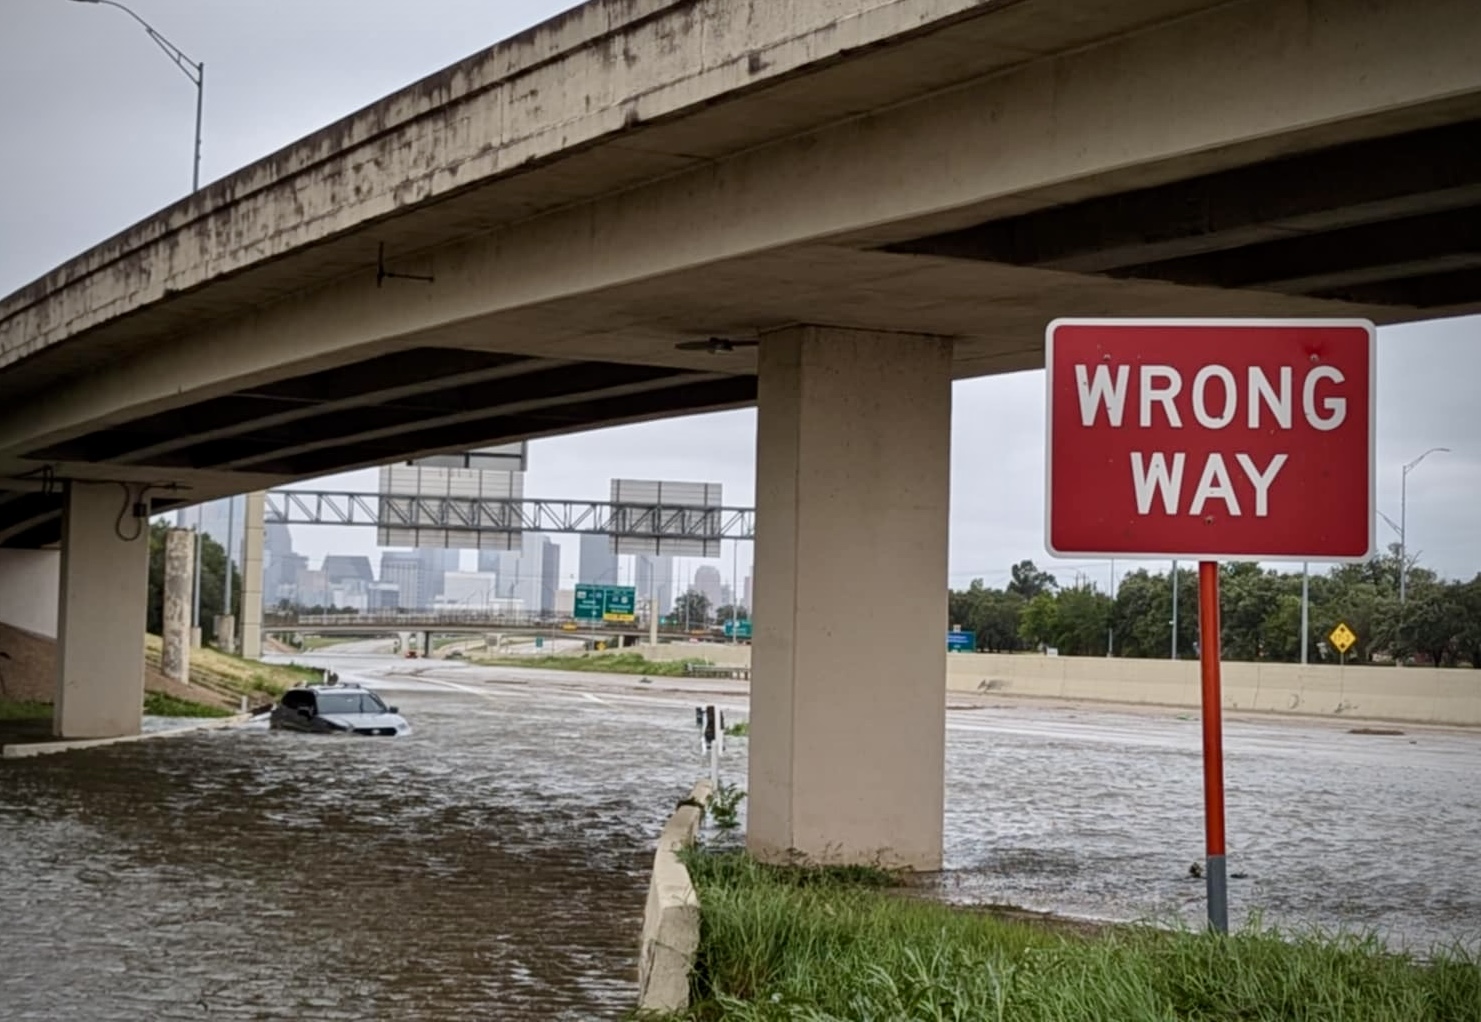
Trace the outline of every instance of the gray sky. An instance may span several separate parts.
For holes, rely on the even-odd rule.
[[[0,0],[0,137],[6,140],[0,183],[0,293],[7,293],[177,198],[189,188],[195,89],[125,13],[72,0]],[[420,77],[574,5],[558,0],[129,0],[132,8],[207,69],[202,181],[214,180]],[[1398,519],[1400,465],[1432,446],[1450,446],[1455,453],[1434,455],[1410,476],[1409,545],[1443,575],[1469,577],[1481,570],[1481,405],[1475,396],[1481,372],[1481,317],[1382,330],[1379,348],[1379,507]],[[953,586],[979,576],[1001,586],[1009,564],[1026,556],[1051,565],[1043,546],[1043,378],[1036,372],[966,381],[955,389],[951,564]],[[532,447],[527,493],[546,497],[605,498],[611,476],[723,482],[727,504],[749,504],[753,495],[754,412],[702,416],[537,442]],[[327,551],[374,553],[374,530],[297,528],[296,546],[315,560]],[[321,481],[324,488],[374,489],[374,472]],[[1109,564],[1054,563],[1063,581],[1079,568],[1106,584]],[[575,571],[573,541],[564,543],[563,573]],[[719,565],[728,579],[733,561],[728,546]],[[741,548],[740,574],[748,571],[749,549]]]

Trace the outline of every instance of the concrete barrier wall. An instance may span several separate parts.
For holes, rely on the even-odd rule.
[[[1222,665],[1223,702],[1226,709],[1472,726],[1481,726],[1481,671],[1423,668],[1307,666],[1273,663],[1228,662]],[[1201,701],[1198,662],[1183,661],[1025,655],[955,654],[948,657],[947,690],[997,693],[1014,696],[1192,707]]]
[[[654,860],[641,937],[639,965],[639,1012],[664,1013],[680,1012],[688,1006],[690,974],[698,947],[700,934],[700,902],[689,875],[678,854],[694,842],[711,792],[709,781],[699,781],[685,801],[679,805],[661,832]]]
[[[1420,668],[1311,666],[1276,663],[1225,662],[1222,667],[1224,706],[1229,710],[1358,718],[1462,726],[1481,726],[1481,670]],[[947,691],[991,693],[1023,697],[1196,708],[1200,702],[1198,662],[1100,657],[1051,657],[1034,654],[950,654],[947,658]],[[635,648],[655,660],[706,659],[719,664],[749,666],[751,646],[742,645],[675,644]]]
[[[645,643],[628,648],[623,652],[636,652],[647,659],[658,662],[695,661],[707,661],[713,664],[727,666],[751,666],[751,646],[743,644],[699,643],[661,643],[656,646]]]
[[[57,633],[60,575],[60,552],[55,550],[0,549],[0,622],[34,634],[54,639]]]

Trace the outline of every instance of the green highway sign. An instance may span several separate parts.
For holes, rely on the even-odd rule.
[[[578,620],[598,621],[631,622],[635,620],[636,592],[635,587],[592,585],[577,585],[574,597],[574,617]]]
[[[752,627],[750,619],[741,619],[737,621],[727,619],[724,623],[724,633],[725,637],[752,638]]]

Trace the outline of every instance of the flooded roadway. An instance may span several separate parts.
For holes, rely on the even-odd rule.
[[[0,768],[0,999],[5,1019],[583,1019],[618,1017],[634,1000],[635,944],[653,838],[669,807],[702,769],[693,738],[693,696],[666,688],[702,688],[723,705],[743,707],[736,685],[485,669],[340,655],[324,659],[343,675],[372,681],[414,724],[413,735],[392,741],[323,739],[257,730],[224,732],[9,763]],[[1231,869],[1250,876],[1231,883],[1236,919],[1255,909],[1271,922],[1381,928],[1391,940],[1422,945],[1481,937],[1481,735],[1411,729],[1405,737],[1349,736],[1339,724],[1230,721],[1228,732]],[[1186,874],[1201,852],[1198,722],[1175,713],[1128,714],[1021,705],[992,705],[950,714],[946,896],[1112,918],[1201,913],[1202,884]],[[744,742],[732,744],[726,775],[744,778]]]

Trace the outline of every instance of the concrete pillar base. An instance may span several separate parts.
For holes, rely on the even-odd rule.
[[[950,445],[951,345],[941,338],[802,327],[764,336],[759,351],[754,648],[751,705],[748,847],[764,860],[878,864],[934,871],[941,866],[944,792],[944,688]]]
[[[161,670],[166,677],[182,683],[190,681],[190,652],[196,645],[190,624],[193,594],[196,534],[191,530],[173,529],[166,534],[163,593]]]
[[[113,483],[70,482],[65,497],[62,533],[61,577],[58,622],[57,688],[54,705],[54,733],[68,739],[112,738],[140,733],[144,687],[144,643],[148,590],[149,523],[132,515],[139,498],[138,490]]]
[[[236,619],[234,615],[217,615],[214,620],[213,625],[214,644],[218,650],[231,654],[236,653],[236,640],[235,631]]]
[[[245,504],[242,572],[241,631],[241,656],[247,659],[260,659],[262,655],[263,576],[265,535],[265,494],[259,491],[246,495]]]

